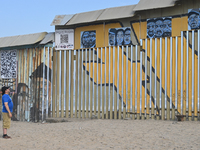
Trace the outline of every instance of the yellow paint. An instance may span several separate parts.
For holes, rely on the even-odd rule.
[[[128,63],[128,86],[128,90],[127,88],[128,92],[127,91],[128,95],[128,100],[127,104],[128,106],[128,110],[126,111],[130,112],[130,108],[131,104],[130,106],[130,102],[131,96],[130,98],[131,94],[131,90],[130,92],[131,88],[131,81],[130,83],[131,79],[131,69],[130,70],[129,68],[131,68],[131,64],[132,63]],[[129,56],[131,56],[131,52],[129,48],[129,52],[128,50],[129,55],[127,55],[128,58],[132,58]],[[117,68],[116,67],[116,69],[117,69]],[[128,115],[128,117],[129,117],[129,116]]]
[[[157,74],[156,74],[158,79],[160,79],[160,39],[158,39],[157,42]],[[156,99],[157,98],[156,102],[157,104],[156,103],[158,110],[160,107],[160,97],[158,97],[158,95],[161,96],[159,95],[161,94],[157,94],[157,95]],[[157,89],[157,91],[161,90],[160,89],[160,82],[157,81],[157,86],[158,84]],[[156,110],[156,115],[158,116],[159,115],[159,111]],[[160,92],[156,92],[159,93],[160,93]]]
[[[138,52],[137,50],[138,53],[136,62],[137,61],[138,62],[137,65],[137,119],[140,112],[140,64],[138,60],[140,60],[140,55],[139,54],[140,52],[138,48]]]
[[[124,53],[123,56],[123,62],[124,64],[122,72],[123,72],[123,97],[124,95],[123,100],[126,105],[126,57],[127,57]],[[126,52],[126,49],[123,50]],[[126,107],[123,108],[126,109]]]
[[[170,60],[170,38],[167,38],[167,97],[168,97],[170,98],[170,77],[171,72],[170,71],[170,67],[172,66]],[[167,120],[170,120],[170,99],[168,101],[168,98],[167,99]]]
[[[145,86],[142,86],[142,117],[143,115],[142,119],[144,119],[143,116],[144,118],[145,108]],[[140,63],[142,63],[144,68],[145,68],[145,52],[142,52],[143,58],[142,56],[143,60],[142,58],[143,62]],[[142,71],[142,82],[146,81],[145,80],[145,71],[146,70]],[[145,43],[142,47],[142,49],[145,49],[144,45],[145,47]]]
[[[132,26],[136,35],[138,39],[145,39],[147,36],[147,22],[146,21],[144,22],[140,22],[132,23]]]
[[[147,94],[146,103],[147,110],[146,108],[147,112],[146,110],[147,115],[149,115],[150,111],[150,98],[149,94]],[[150,58],[150,41],[148,38],[147,43],[147,57]],[[147,65],[147,77],[148,75],[150,79],[150,63],[148,60]],[[150,83],[147,83],[147,90],[151,91],[150,90]],[[148,118],[149,116],[147,116],[147,120]]]
[[[132,65],[132,84],[133,82],[132,91],[132,105],[133,111],[132,109],[133,113],[135,113],[135,66],[136,66],[134,62]],[[131,118],[135,119],[135,115],[133,115],[133,117]],[[134,58],[133,56],[133,62],[135,60],[135,56]],[[136,51],[131,52],[133,53]],[[135,48],[136,47],[132,48],[135,49]],[[132,55],[134,56],[134,54]]]
[[[155,97],[155,72],[153,72],[153,67],[155,70],[155,39],[152,39],[152,58],[149,59],[152,60],[152,67],[150,66],[152,70],[151,75],[152,73],[152,85],[151,83],[152,86],[151,87],[152,91],[151,89],[151,94],[153,98],[152,97],[151,100],[151,114],[153,119],[155,105],[154,104],[153,97],[154,99]]]
[[[191,120],[192,114],[192,50],[189,46],[189,57],[188,55],[189,59],[188,74],[188,83],[189,81],[188,86],[188,109],[189,113],[188,111],[189,115],[190,118],[188,119]]]
[[[188,17],[186,16],[187,17],[177,18],[173,18],[172,21],[172,36],[181,36],[181,31],[187,31],[188,29]]]
[[[197,120],[197,113],[198,109],[197,111],[198,107],[198,57],[195,53],[194,55],[194,118],[196,122]],[[194,39],[196,39],[195,42],[195,50],[198,50],[197,45],[197,37]]]
[[[186,87],[187,81],[186,77],[187,61],[186,62],[187,58],[187,54],[186,41],[187,43],[186,38],[184,38],[183,41],[184,42],[183,49],[183,115],[186,115]]]
[[[137,23],[133,23],[132,26],[134,30],[135,34],[136,35],[139,40],[140,38],[140,31],[144,29],[142,28],[140,28],[140,23],[138,21]]]
[[[165,78],[166,74],[165,76],[165,40],[163,37],[162,42],[162,88],[165,89]],[[161,102],[162,100],[161,108],[162,106],[162,111],[161,116],[162,114],[162,120],[166,119],[165,118],[165,90],[164,91],[163,93],[162,91],[162,97]]]
[[[147,22],[141,22],[141,26],[140,31],[141,35],[140,33],[140,39],[145,39],[147,36]]]

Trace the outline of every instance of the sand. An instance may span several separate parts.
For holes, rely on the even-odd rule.
[[[119,149],[132,149],[139,150],[137,149],[156,150],[178,150],[191,149],[200,150],[200,122],[189,121],[179,122],[175,121],[137,120],[116,120],[80,119],[68,119],[69,122],[55,123],[42,123],[24,122],[20,122],[12,121],[11,126],[7,133],[13,138],[11,140],[0,138],[0,150],[11,149],[17,150],[32,149],[55,149],[53,150],[61,149],[90,150]],[[0,135],[2,138],[2,128],[0,131]],[[1,120],[0,124],[2,124]]]

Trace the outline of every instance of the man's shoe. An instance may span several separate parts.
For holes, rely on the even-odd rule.
[[[5,139],[11,139],[11,137],[7,135],[2,137]]]

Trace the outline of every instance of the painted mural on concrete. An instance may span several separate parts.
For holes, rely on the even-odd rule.
[[[96,31],[92,30],[94,31],[85,31],[81,32],[81,48],[94,48],[96,45]]]
[[[131,37],[131,28],[129,27],[125,27],[121,28],[110,28],[109,31],[109,46],[122,45],[127,45],[132,44]]]
[[[200,10],[198,9],[189,9],[188,12],[188,30],[195,29],[200,29]]]
[[[161,18],[147,19],[147,38],[156,38],[165,37],[169,37],[171,36],[171,32],[172,28],[171,25],[171,17],[167,17],[165,18]]]
[[[16,60],[17,54],[16,50],[8,50],[6,51],[1,51],[1,78],[16,78],[17,76],[16,69],[17,71],[17,62]]]

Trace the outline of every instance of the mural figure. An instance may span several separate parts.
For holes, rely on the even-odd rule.
[[[31,75],[30,77],[31,79],[31,90],[32,88],[31,94],[34,100],[38,100],[38,103],[32,101],[33,105],[30,109],[31,113],[30,119],[33,120],[41,120],[42,116],[42,108],[43,92],[43,63],[41,63],[37,68]],[[48,68],[45,64],[44,83],[44,87],[45,85],[44,92],[44,120],[46,116],[47,95],[47,91],[49,91],[48,94],[48,113],[50,113],[51,103],[50,99],[51,95],[51,70],[49,67],[49,74],[47,74],[47,70]],[[36,109],[35,111],[34,108],[37,109],[38,114],[39,118],[35,118]],[[47,80],[47,76],[49,76],[48,80]],[[47,88],[47,83],[48,81],[48,86]]]
[[[129,27],[125,27],[123,28],[113,28],[109,29],[109,46],[113,46],[116,45],[114,46],[121,45],[127,45],[132,44],[131,37],[131,28]]]
[[[171,24],[171,17],[167,17],[169,18],[165,18],[149,19],[147,21],[147,38],[155,38],[166,37],[170,37],[171,35],[171,29],[172,31]]]
[[[200,27],[200,14],[199,10],[195,10],[197,9],[193,10],[189,10],[188,17],[188,30],[195,29],[199,29]]]
[[[116,40],[115,36],[116,32],[116,29],[110,29],[109,34],[109,44],[110,46],[114,46],[116,44]]]
[[[123,40],[124,42],[124,30],[122,29],[118,29],[116,33],[117,43],[117,45],[123,45],[124,44]]]
[[[8,51],[1,51],[1,78],[16,78],[16,76],[17,74],[16,75],[17,62],[16,60],[17,54],[16,50],[8,50],[10,51],[6,50]]]
[[[126,28],[125,30],[124,39],[124,44],[127,45],[132,44],[131,39],[131,32],[130,28]]]
[[[151,19],[147,21],[147,38],[154,38],[155,34],[154,33],[155,27],[155,23],[153,19]]]
[[[81,32],[81,48],[92,48],[96,46],[96,31],[83,31],[85,32]]]
[[[171,24],[171,18],[165,18],[163,22],[163,37],[167,37],[171,36],[171,29],[172,31]]]
[[[155,22],[155,36],[156,38],[161,37],[162,37],[163,31],[163,19],[156,19]]]
[[[13,101],[14,105],[13,112],[12,120],[16,120],[14,121],[20,120],[20,118],[18,118],[17,113],[17,109],[21,109],[19,110],[18,110],[20,114],[21,112],[23,113],[19,115],[22,116],[20,115],[25,114],[25,120],[28,120],[28,101],[30,98],[29,94],[29,90],[28,85],[27,85],[24,83],[18,83],[17,90],[16,94],[15,92],[13,96]],[[22,110],[25,110],[25,112],[22,112]],[[24,105],[21,104],[23,103]],[[22,106],[24,107],[19,107]]]

